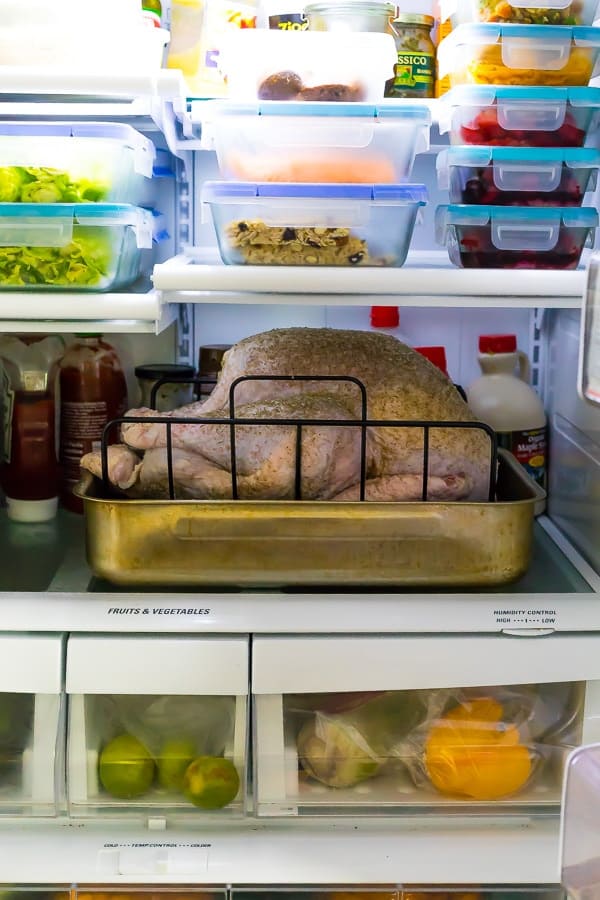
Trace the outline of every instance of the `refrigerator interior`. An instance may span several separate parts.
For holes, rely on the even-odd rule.
[[[144,275],[131,290],[103,295],[0,293],[0,332],[56,332],[68,340],[79,331],[101,332],[116,347],[127,372],[130,406],[139,402],[133,366],[146,362],[197,362],[200,345],[234,342],[268,328],[295,326],[369,329],[371,305],[400,306],[399,336],[415,346],[445,344],[451,379],[465,387],[478,376],[477,339],[483,333],[514,333],[534,366],[532,380],[544,399],[550,430],[548,509],[535,523],[533,560],[525,577],[503,589],[349,591],[119,588],[94,576],[87,565],[82,517],[60,510],[57,519],[38,525],[13,524],[0,509],[0,640],[21,640],[15,656],[5,650],[0,695],[35,697],[35,717],[24,724],[23,797],[0,799],[0,883],[7,900],[113,900],[158,898],[216,900],[391,900],[556,900],[564,896],[559,884],[557,818],[564,747],[547,763],[548,781],[511,808],[442,808],[430,792],[417,796],[410,774],[403,770],[401,814],[377,802],[390,795],[385,780],[358,795],[352,790],[331,806],[328,790],[304,780],[302,796],[288,789],[299,772],[296,741],[303,713],[299,695],[355,691],[432,691],[541,685],[563,704],[570,723],[569,746],[597,739],[600,627],[599,592],[600,413],[582,401],[575,392],[584,273],[458,271],[434,241],[433,212],[447,198],[435,185],[435,154],[447,142],[433,129],[431,151],[417,158],[413,179],[427,185],[430,197],[404,270],[301,273],[292,287],[285,272],[229,271],[218,262],[213,228],[198,200],[203,181],[217,176],[215,153],[202,148],[201,109],[174,90],[171,99],[128,103],[123,98],[81,103],[76,117],[130,122],[157,143],[163,176],[153,180],[148,202],[163,215],[165,238],[145,261]],[[146,698],[175,699],[198,717],[224,705],[230,727],[221,743],[247,782],[225,821],[221,813],[195,816],[179,800],[117,804],[102,797],[96,778],[100,742],[108,738],[106,709],[134,697],[127,714]],[[33,98],[20,88],[20,99],[0,97],[0,118],[73,116],[75,107],[58,94]],[[207,643],[194,659],[209,659],[190,700],[186,685],[170,683],[170,673],[187,672],[182,648],[189,639]],[[51,641],[53,688],[26,683],[26,673],[43,671],[32,637]],[[281,639],[297,642],[297,664],[284,645],[281,659],[263,661],[264,646]],[[30,767],[35,748],[47,764],[53,740],[53,771]],[[89,640],[108,643],[80,650],[77,665],[70,649]],[[419,642],[382,652],[381,640]],[[32,771],[38,778],[34,795],[26,795]],[[46,743],[31,742],[37,724]],[[374,793],[376,813],[363,817]]]

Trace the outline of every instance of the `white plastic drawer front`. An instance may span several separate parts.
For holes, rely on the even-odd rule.
[[[45,635],[14,634],[0,636],[0,693],[60,694],[62,686],[63,654],[63,637],[59,635]]]
[[[592,681],[600,678],[600,636],[576,636],[552,635],[543,637],[479,636],[379,637],[296,637],[258,638],[253,641],[252,687],[254,695],[267,694],[396,690],[460,686],[498,685],[537,682]]]
[[[67,648],[66,690],[68,694],[145,694],[242,696],[248,693],[248,637],[225,638],[217,637],[203,638],[180,636],[166,638],[157,636],[122,637],[77,635],[69,638]]]

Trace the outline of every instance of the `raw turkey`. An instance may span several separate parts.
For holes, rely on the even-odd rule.
[[[229,418],[230,387],[240,376],[352,376],[361,380],[367,390],[369,419],[391,421],[449,421],[471,423],[475,419],[449,379],[420,354],[391,336],[370,332],[329,329],[291,328],[268,331],[240,341],[225,354],[219,380],[211,396],[205,402],[192,404],[162,415],[147,409],[130,410],[130,416]],[[345,381],[301,381],[253,380],[240,383],[235,390],[235,415],[247,419],[304,419],[340,421],[358,420],[362,412],[359,387]],[[239,495],[243,499],[287,499],[294,496],[296,453],[296,425],[236,425],[236,453]],[[301,499],[358,500],[360,476],[360,428],[352,426],[314,425],[302,427]],[[430,500],[486,500],[489,491],[490,439],[477,428],[440,428],[430,431],[428,494]],[[174,483],[177,497],[224,499],[231,497],[231,454],[229,425],[216,423],[172,425]],[[379,501],[420,499],[422,490],[423,429],[387,425],[368,428],[366,499]],[[111,449],[115,461],[109,471],[110,482],[129,496],[167,496],[166,427],[151,423],[123,424],[121,445]],[[90,454],[82,460],[82,466],[98,474],[99,454]]]

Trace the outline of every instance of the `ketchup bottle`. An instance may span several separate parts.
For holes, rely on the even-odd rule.
[[[61,338],[41,335],[5,336],[0,340],[3,438],[0,459],[0,482],[6,498],[8,517],[13,521],[33,523],[50,520],[56,515],[58,500],[58,466],[56,450],[55,388],[57,372],[57,362],[63,351],[64,345]]]
[[[117,353],[111,345],[103,341],[101,335],[79,335],[74,343],[67,348],[60,364],[60,497],[62,506],[74,512],[83,513],[83,502],[73,494],[73,488],[80,478],[80,459],[86,453],[100,449],[103,430],[107,422],[124,414],[128,406],[126,379]],[[118,428],[110,435],[109,444],[118,441]]]

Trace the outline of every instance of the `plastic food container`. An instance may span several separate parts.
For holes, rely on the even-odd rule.
[[[226,264],[309,266],[400,266],[405,262],[419,209],[427,203],[427,191],[423,185],[311,185],[210,182],[205,185],[202,199],[211,209],[221,257]]]
[[[526,88],[510,86],[466,85],[452,89],[441,99],[440,133],[450,132],[450,143],[505,146],[564,147],[579,147],[584,145],[588,134],[595,129],[600,119],[600,88],[556,88],[542,87]]]
[[[29,67],[80,73],[84,75],[111,74],[115,76],[136,75],[157,71],[161,68],[165,48],[169,40],[169,31],[161,28],[150,28],[143,24],[131,27],[97,26],[93,18],[85,23],[66,24],[39,24],[32,18],[27,24],[4,27],[0,30],[0,71],[5,67]]]
[[[598,16],[599,0],[540,0],[486,0],[440,0],[440,14],[442,23],[450,19],[452,27],[474,22],[503,24],[508,23],[536,25],[553,25],[590,26]]]
[[[220,102],[206,112],[213,122],[215,146],[221,174],[226,179],[266,182],[355,183],[396,183],[410,177],[416,154],[428,150],[431,116],[427,107],[397,103],[381,106],[359,103],[292,103],[272,101],[242,105]]]
[[[153,219],[151,212],[134,206],[113,204],[62,204],[0,203],[0,290],[38,289],[49,290],[104,291],[125,286],[135,281],[141,272],[142,249],[152,247]]]
[[[439,154],[437,159],[438,183],[441,189],[449,190],[451,203],[466,204],[538,207],[546,206],[581,207],[586,192],[596,189],[598,170],[600,166],[600,151],[591,148],[557,149],[454,146]]]
[[[593,208],[563,209],[554,207],[527,208],[487,206],[449,205],[436,209],[436,240],[447,246],[450,258],[455,265],[465,268],[539,269],[576,269],[584,247],[591,246],[599,220],[598,212]]]
[[[0,122],[0,202],[89,202],[106,201],[122,203],[135,203],[139,201],[145,184],[152,175],[156,152],[153,142],[130,126],[122,124],[47,122]]]
[[[383,99],[386,81],[394,77],[397,54],[394,40],[391,35],[378,33],[300,32],[257,29],[243,29],[232,32],[225,43],[221,56],[223,71],[227,78],[229,98],[240,102],[258,100],[277,100],[354,102],[361,101],[376,103]]]
[[[449,78],[451,87],[463,84],[523,85],[528,86],[587,86],[596,73],[600,46],[600,30],[595,28],[558,26],[549,29],[545,26],[519,25],[472,24],[460,26],[441,42],[438,49],[439,79]]]

